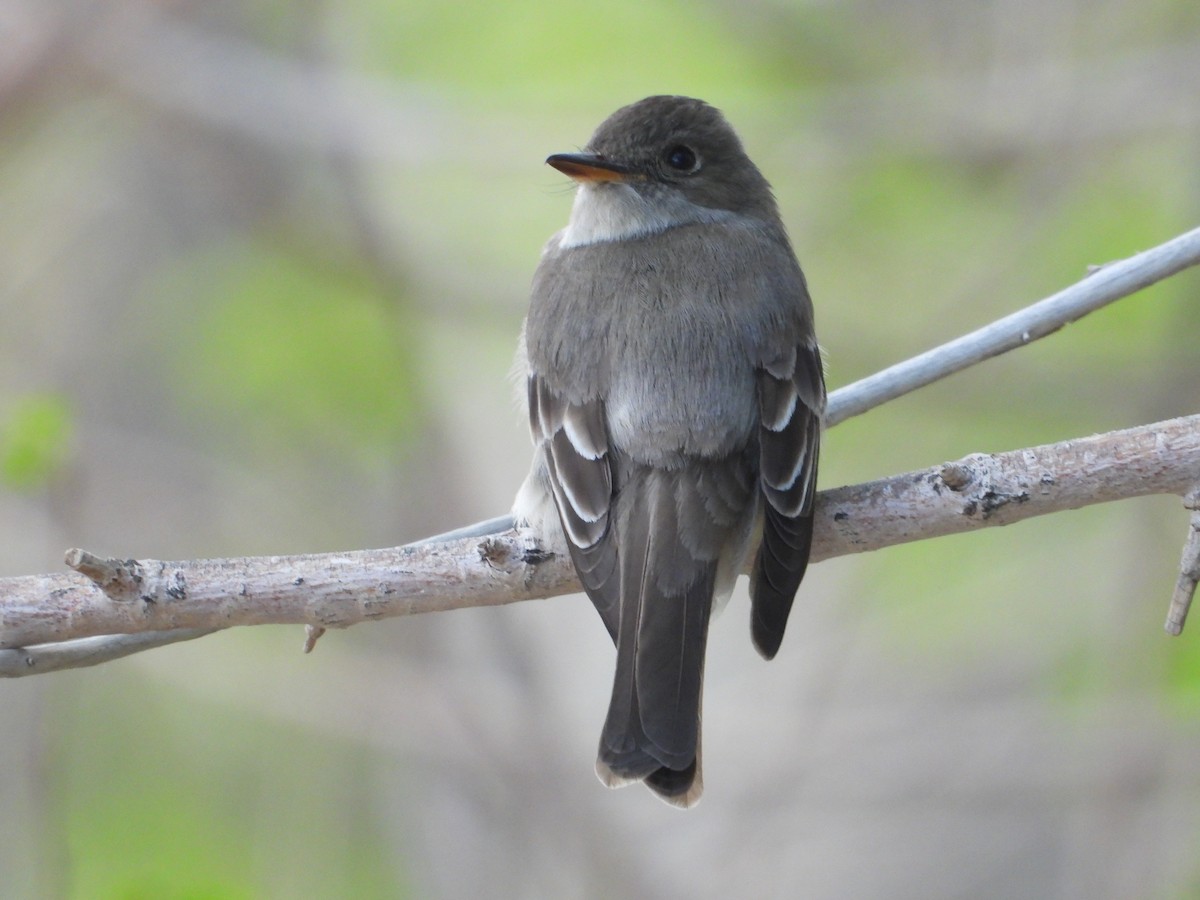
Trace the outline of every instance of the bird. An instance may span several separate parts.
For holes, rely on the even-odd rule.
[[[725,603],[750,553],[751,638],[762,658],[775,657],[810,554],[820,439],[827,392],[809,292],[768,182],[747,155],[736,132],[719,110],[699,99],[659,94],[622,107],[601,123],[581,152],[552,154],[545,162],[577,183],[568,224],[548,240],[535,272],[514,368],[524,385],[534,450],[532,466],[513,503],[513,521],[566,554],[617,649],[613,687],[599,743],[596,773],[610,788],[640,781],[673,807],[691,808],[703,793],[700,720],[705,655],[710,618]]]

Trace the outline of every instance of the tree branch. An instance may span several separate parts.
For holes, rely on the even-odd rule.
[[[23,649],[0,649],[0,677],[18,677],[97,665],[150,649],[202,637],[221,628],[181,629],[169,631],[153,631],[134,634],[108,635],[55,642]]]
[[[309,624],[308,648],[323,629],[393,616],[554,596],[580,589],[568,559],[543,553],[532,536],[511,531],[511,519],[502,517],[404,547],[330,554],[173,562],[104,559],[80,550],[69,551],[68,562],[78,573],[0,579],[0,675],[22,675],[96,663],[237,624]],[[869,483],[822,492],[818,499],[813,561],[1145,494],[1189,494],[1200,481],[1200,416],[1191,416],[1098,436],[995,455],[976,454],[954,462]],[[828,421],[830,426],[976,363],[1042,337],[1093,310],[1200,262],[1200,228],[1143,253],[1103,267],[1073,286],[1022,311],[831,394]],[[1200,513],[1195,513],[1167,628],[1177,634],[1199,576]]]
[[[1196,228],[1162,244],[1128,258],[1096,267],[1086,278],[1051,296],[984,327],[861,380],[830,395],[825,427],[831,427],[847,419],[983,361],[1046,336],[1102,307],[1200,263],[1200,228]]]
[[[509,531],[483,538],[472,537],[386,549],[323,554],[172,562],[98,559],[79,550],[68,555],[88,575],[64,574],[7,579],[0,628],[5,648],[99,635],[264,624],[302,624],[338,628],[386,617],[551,597],[580,590],[569,558],[542,553],[526,534]],[[814,561],[985,527],[1001,525],[1090,504],[1145,495],[1187,493],[1200,469],[1200,414],[1097,436],[994,455],[974,454],[956,462],[819,494],[813,548]]]

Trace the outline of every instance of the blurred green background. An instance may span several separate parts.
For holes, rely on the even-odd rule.
[[[608,112],[652,92],[698,95],[724,109],[776,190],[815,299],[834,388],[1057,291],[1098,264],[1166,240],[1200,222],[1200,6],[1177,2],[784,2],[276,2],[272,0],[0,0],[0,576],[61,570],[64,548],[168,559],[389,546],[505,512],[528,464],[529,445],[508,372],[538,250],[569,212],[569,186],[541,160],[580,147]],[[823,564],[811,570],[778,661],[766,666],[750,650],[744,596],[713,626],[705,708],[706,800],[683,816],[636,788],[609,793],[591,773],[611,675],[612,646],[583,598],[398,620],[330,634],[305,658],[300,628],[244,629],[92,669],[6,683],[0,691],[0,881],[4,898],[512,897],[1188,897],[1200,894],[1200,634],[1169,641],[1160,631],[1187,522],[1178,500],[1155,497]],[[825,439],[823,486],[861,481],[982,451],[1011,449],[1198,411],[1200,280],[1193,271],[1050,337],[838,427]]]

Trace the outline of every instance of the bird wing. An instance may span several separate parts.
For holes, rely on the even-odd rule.
[[[609,451],[603,401],[599,399],[573,404],[552,389],[544,378],[534,371],[528,377],[528,406],[532,434],[545,458],[552,492],[575,568],[587,592],[615,643],[618,634],[620,594],[615,543],[608,538],[613,488],[612,458]]]
[[[771,659],[779,649],[794,596],[807,567],[812,537],[812,515],[819,455],[820,431],[826,395],[819,348],[813,343],[805,343],[766,362],[757,372],[759,408],[760,488],[765,500],[762,539],[751,577],[752,635],[756,647],[765,658]]]

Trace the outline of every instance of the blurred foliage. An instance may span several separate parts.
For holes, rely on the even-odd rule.
[[[532,102],[581,103],[593,98],[609,103],[613,97],[638,98],[648,81],[667,82],[661,90],[710,95],[718,91],[749,90],[795,82],[794,61],[806,58],[792,50],[782,59],[769,57],[754,43],[739,40],[726,26],[727,10],[718,5],[699,5],[681,0],[647,3],[622,0],[589,10],[571,3],[549,4],[535,0],[517,0],[502,5],[474,0],[447,7],[411,5],[399,10],[392,4],[358,0],[350,5],[356,12],[357,33],[363,38],[363,64],[369,69],[463,93],[477,102],[526,105]]]
[[[147,293],[169,309],[191,301],[196,309],[194,324],[190,333],[173,335],[177,342],[170,352],[179,399],[205,420],[205,426],[230,425],[268,452],[333,452],[367,464],[387,462],[414,436],[420,400],[413,360],[411,316],[405,308],[389,302],[365,272],[317,264],[303,255],[253,243],[188,256],[152,283]]]
[[[270,896],[332,896],[399,897],[396,868],[372,825],[371,797],[362,785],[364,749],[281,724],[264,726],[263,720],[203,702],[180,706],[164,690],[139,688],[132,679],[119,678],[128,690],[115,702],[106,689],[81,684],[71,697],[56,738],[56,765],[66,776],[56,784],[56,801],[70,851],[69,896],[83,898],[234,900]],[[308,773],[303,785],[294,784],[292,772]]]
[[[72,415],[67,399],[59,395],[40,394],[21,397],[0,424],[0,480],[5,486],[17,490],[28,491],[43,487],[62,471],[70,458],[72,430]]]

